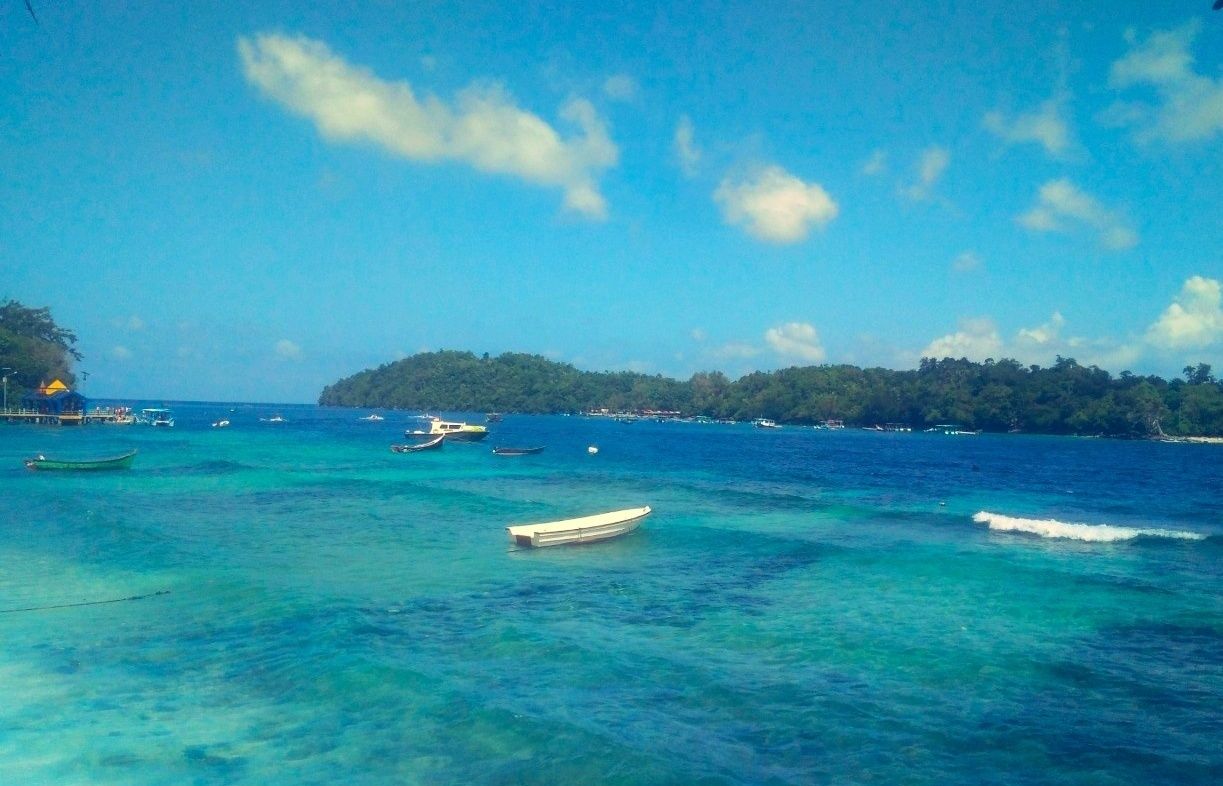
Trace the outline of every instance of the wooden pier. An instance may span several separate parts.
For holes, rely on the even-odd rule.
[[[58,414],[42,412],[26,409],[14,409],[0,410],[0,422],[15,424],[33,424],[71,426],[99,423],[120,424],[130,424],[132,420],[130,411],[124,408],[99,408],[83,412],[66,412]]]

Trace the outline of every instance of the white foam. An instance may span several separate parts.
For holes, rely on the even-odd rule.
[[[974,522],[988,525],[991,530],[1000,531],[1025,532],[1047,538],[1062,538],[1093,542],[1111,542],[1129,540],[1140,537],[1157,537],[1194,540],[1204,540],[1206,535],[1192,532],[1161,529],[1148,529],[1099,524],[1068,523],[1052,519],[1031,519],[1007,516],[981,511],[973,515]]]

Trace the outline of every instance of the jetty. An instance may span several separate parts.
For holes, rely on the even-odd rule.
[[[6,385],[4,407],[0,409],[0,422],[11,423],[43,424],[69,426],[96,423],[126,424],[134,421],[131,410],[121,406],[89,409],[87,399],[80,393],[69,389],[60,379],[30,391],[21,397],[19,406],[14,408],[8,406]]]

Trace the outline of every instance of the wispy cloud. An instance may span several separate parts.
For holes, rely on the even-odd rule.
[[[1177,29],[1153,32],[1145,41],[1139,41],[1134,31],[1127,31],[1126,37],[1131,49],[1125,56],[1112,63],[1108,84],[1115,89],[1148,88],[1158,96],[1158,102],[1119,102],[1108,109],[1101,117],[1106,123],[1132,127],[1139,142],[1159,141],[1180,143],[1206,139],[1223,132],[1223,77],[1215,78],[1196,73],[1190,48],[1200,29],[1199,23],[1195,21]]]
[[[950,153],[944,148],[937,146],[932,146],[923,151],[916,165],[916,178],[914,182],[901,187],[901,194],[914,201],[926,201],[930,199],[934,188],[946,170],[950,162]]]
[[[1220,281],[1198,275],[1187,279],[1178,296],[1149,328],[1146,334],[1147,341],[1157,348],[1170,350],[1203,348],[1218,343],[1223,343],[1223,298]]]
[[[1036,204],[1027,212],[1018,217],[1019,223],[1031,230],[1043,232],[1070,232],[1085,228],[1094,234],[1101,245],[1110,250],[1124,250],[1134,247],[1139,241],[1138,235],[1118,213],[1105,207],[1095,198],[1081,190],[1066,178],[1046,182],[1039,190]]]
[[[861,168],[862,175],[873,176],[884,173],[887,169],[888,155],[886,151],[879,149],[874,151]]]
[[[280,339],[274,346],[274,351],[277,357],[286,360],[299,360],[302,356],[302,351],[299,345],[287,339]]]
[[[952,269],[957,272],[968,272],[978,270],[982,267],[982,260],[976,252],[968,250],[958,255],[952,262]]]
[[[740,360],[749,359],[758,356],[762,351],[759,347],[746,342],[728,342],[710,350],[707,354],[714,359],[727,360]]]
[[[431,95],[419,96],[408,81],[385,81],[363,67],[351,65],[318,40],[265,33],[237,43],[246,79],[263,93],[295,113],[311,119],[325,138],[351,142],[371,142],[396,155],[419,162],[460,161],[481,171],[516,176],[535,184],[562,189],[565,207],[592,218],[604,218],[608,209],[598,184],[598,174],[616,163],[619,151],[610,138],[605,124],[588,100],[574,99],[561,108],[560,117],[579,131],[566,139],[542,118],[517,106],[505,88],[495,83],[472,83],[450,101]]]
[[[812,325],[805,323],[791,322],[766,330],[765,341],[776,353],[784,357],[795,357],[808,362],[817,363],[824,360],[826,353],[820,342],[818,332]]]
[[[1064,116],[1064,110],[1067,99],[1062,95],[1047,100],[1034,110],[1009,116],[998,110],[986,113],[982,121],[985,128],[1009,144],[1035,143],[1041,145],[1050,156],[1061,159],[1067,157],[1076,147],[1069,125]]]
[[[714,194],[715,201],[721,206],[724,217],[728,223],[744,227],[748,233],[762,240],[781,244],[798,242],[805,239],[812,227],[821,228],[837,216],[839,207],[818,183],[807,183],[776,165],[771,165],[742,180],[724,179]]]
[[[696,175],[702,156],[702,151],[696,144],[694,140],[694,128],[691,119],[686,115],[681,115],[674,133],[674,149],[681,169],[686,176],[691,177]]]
[[[603,85],[603,90],[606,96],[617,101],[630,102],[636,98],[638,90],[637,83],[629,76],[625,74],[617,74],[607,78]]]
[[[130,360],[133,356],[133,352],[125,346],[121,345],[115,345],[107,353],[110,358],[119,362]]]

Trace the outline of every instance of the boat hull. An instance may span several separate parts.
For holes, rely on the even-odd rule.
[[[130,468],[137,451],[133,450],[129,453],[122,455],[108,458],[87,460],[57,460],[40,457],[25,460],[25,465],[29,470],[44,471],[98,471],[126,469]]]
[[[443,445],[447,437],[441,435],[428,440],[429,441],[413,444],[392,444],[389,449],[395,453],[413,453],[431,450],[440,449]]]
[[[494,447],[492,451],[494,455],[505,456],[518,456],[538,454],[544,450],[544,446],[539,447],[525,448],[499,447]]]
[[[635,531],[651,511],[649,506],[627,509],[573,519],[535,524],[513,525],[506,528],[511,543],[518,546],[535,548],[596,542],[613,538]]]

